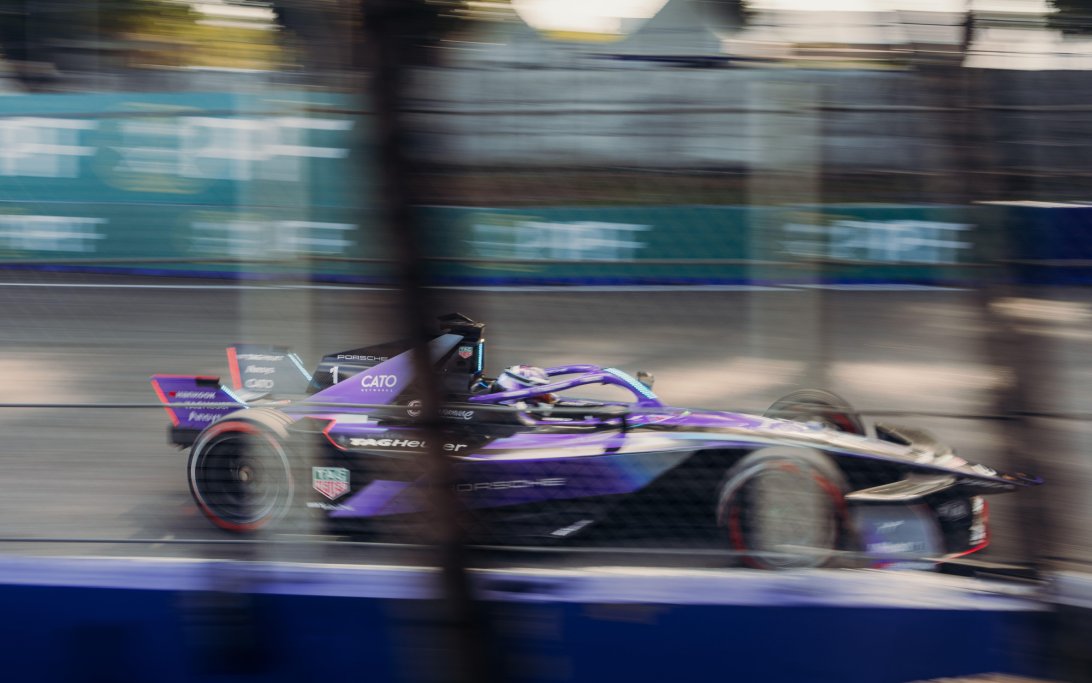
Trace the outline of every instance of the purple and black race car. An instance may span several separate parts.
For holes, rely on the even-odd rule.
[[[873,438],[849,405],[830,393],[805,390],[778,400],[763,416],[665,406],[652,391],[649,378],[587,364],[546,368],[536,384],[513,389],[484,378],[484,325],[456,313],[444,317],[429,350],[447,398],[442,408],[441,449],[451,456],[458,493],[471,514],[471,535],[496,541],[585,543],[655,538],[661,547],[666,543],[712,543],[735,549],[751,564],[764,567],[825,565],[847,550],[863,553],[881,563],[908,557],[947,559],[981,550],[989,543],[985,496],[1038,484],[1038,479],[967,462],[921,430],[876,423]],[[315,514],[326,524],[374,530],[427,522],[431,488],[410,343],[394,342],[327,355],[313,374],[287,348],[240,344],[227,349],[234,389],[211,377],[156,375],[151,382],[172,419],[171,442],[190,449],[187,474],[194,501],[214,524],[232,531],[251,531]],[[582,387],[605,386],[625,392],[627,401],[608,401],[572,397]]]

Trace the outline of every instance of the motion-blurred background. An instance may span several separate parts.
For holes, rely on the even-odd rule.
[[[804,386],[826,387],[851,400],[868,422],[892,416],[927,427],[972,461],[1043,475],[1048,485],[994,502],[991,560],[1004,572],[1088,569],[1091,562],[1092,308],[1086,288],[1092,277],[1092,3],[1084,0],[434,0],[2,0],[0,10],[0,417],[0,552],[429,563],[437,560],[392,547],[287,543],[237,544],[198,515],[185,486],[185,453],[170,449],[148,380],[153,373],[225,375],[224,346],[242,340],[291,345],[310,364],[326,353],[402,337],[417,299],[433,314],[458,310],[488,324],[490,373],[513,364],[595,363],[656,373],[657,391],[668,403],[760,412],[780,395]],[[719,562],[683,553],[657,561],[687,565]],[[521,560],[549,566],[570,561],[553,556]]]

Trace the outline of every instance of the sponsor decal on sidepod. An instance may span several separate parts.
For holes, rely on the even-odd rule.
[[[440,408],[440,416],[446,418],[471,421],[476,411],[448,408]],[[407,405],[407,414],[411,417],[419,417],[421,414],[421,407],[423,404],[421,400],[416,399],[411,401]]]
[[[395,375],[364,375],[361,379],[360,383],[363,390],[368,391],[374,390],[389,389],[397,387],[399,378]]]
[[[345,468],[331,467],[312,467],[312,474],[313,488],[327,498],[333,500],[343,495],[349,491],[349,470]]]
[[[390,448],[423,449],[427,447],[427,442],[423,440],[390,438],[349,438],[349,447],[366,448]],[[449,443],[443,443],[443,451],[456,452],[468,447],[468,444]]]

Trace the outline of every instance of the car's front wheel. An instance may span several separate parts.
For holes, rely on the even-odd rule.
[[[846,484],[842,474],[828,457],[812,449],[789,447],[770,447],[752,453],[744,457],[729,470],[720,488],[716,519],[734,549],[740,552],[746,563],[759,568],[774,569],[828,566],[836,559],[839,550],[847,547],[848,517],[844,495]]]

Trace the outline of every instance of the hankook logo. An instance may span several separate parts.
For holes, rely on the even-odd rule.
[[[238,354],[238,360],[250,361],[279,362],[285,359],[285,355],[254,354],[249,353],[245,354]]]
[[[216,399],[216,392],[210,391],[178,391],[173,393],[174,398],[183,400],[187,399],[208,400]]]

